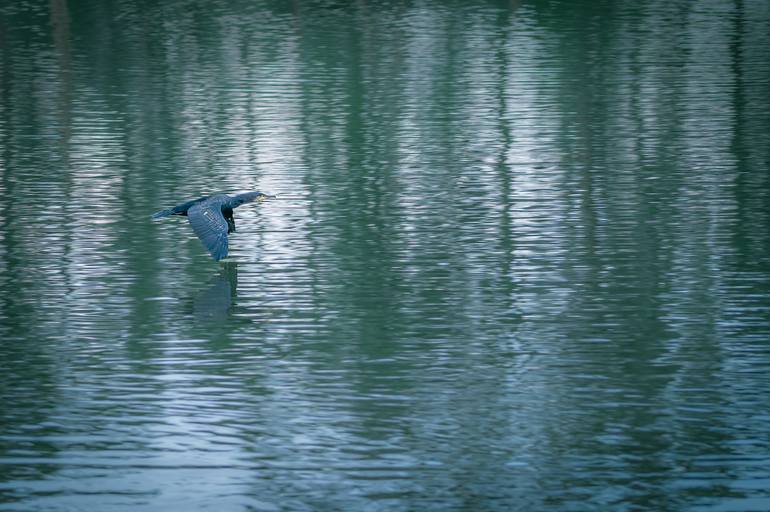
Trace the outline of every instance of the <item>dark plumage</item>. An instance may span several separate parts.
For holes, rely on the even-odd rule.
[[[158,212],[152,215],[153,219],[176,215],[187,216],[194,231],[214,259],[218,261],[227,256],[228,250],[228,233],[235,232],[235,225],[233,215],[233,209],[245,203],[264,200],[275,197],[259,192],[247,192],[231,196],[224,194],[216,194],[195,199]]]

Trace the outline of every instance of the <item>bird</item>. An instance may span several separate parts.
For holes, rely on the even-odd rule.
[[[159,211],[152,215],[151,219],[158,219],[174,215],[186,216],[194,231],[214,260],[218,261],[226,257],[228,253],[228,234],[235,232],[235,224],[232,210],[243,204],[257,201],[261,202],[276,197],[261,192],[253,191],[232,195],[219,193],[187,201],[176,206]]]

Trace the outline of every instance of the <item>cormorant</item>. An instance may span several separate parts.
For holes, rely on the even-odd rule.
[[[217,194],[201,197],[155,213],[151,218],[156,219],[173,215],[187,216],[190,223],[195,233],[214,259],[218,261],[227,256],[228,250],[228,233],[235,232],[235,225],[232,210],[242,204],[276,197],[254,191],[235,195]]]

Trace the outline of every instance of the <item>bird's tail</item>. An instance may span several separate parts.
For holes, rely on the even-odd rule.
[[[165,217],[170,216],[174,214],[174,210],[173,208],[169,208],[169,209],[162,210],[155,213],[151,216],[152,219],[156,219]]]

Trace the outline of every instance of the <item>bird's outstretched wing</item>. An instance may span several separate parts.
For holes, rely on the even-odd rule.
[[[187,213],[189,221],[195,233],[199,238],[210,253],[214,259],[218,261],[227,256],[228,250],[228,225],[223,215],[219,205],[208,205],[204,203],[199,203],[190,207]]]

